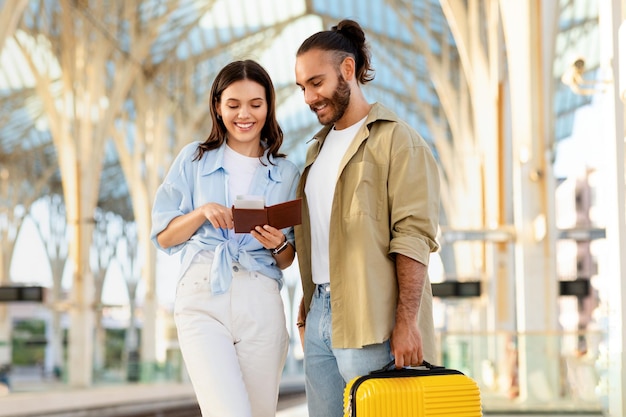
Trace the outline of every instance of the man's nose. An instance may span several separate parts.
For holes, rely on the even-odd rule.
[[[304,92],[304,99],[306,104],[310,105],[315,102],[317,101],[318,96],[316,92],[314,90],[310,89],[305,89]]]

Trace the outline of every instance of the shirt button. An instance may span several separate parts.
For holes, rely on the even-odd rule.
[[[238,272],[239,270],[238,266],[233,266],[232,268],[234,272]]]

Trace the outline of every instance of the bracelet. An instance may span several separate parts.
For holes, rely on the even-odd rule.
[[[298,321],[296,324],[297,328],[301,328],[305,326],[305,322],[303,321]]]
[[[289,243],[286,237],[285,236],[285,241],[280,245],[272,250],[272,254],[275,255],[279,254],[285,250],[289,244]]]

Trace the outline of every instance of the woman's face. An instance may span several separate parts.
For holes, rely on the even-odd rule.
[[[261,131],[266,121],[268,106],[264,87],[256,82],[247,79],[234,82],[222,92],[221,100],[217,105],[217,113],[221,116],[228,133],[226,140],[229,146],[240,154],[256,157],[262,155],[261,138]]]

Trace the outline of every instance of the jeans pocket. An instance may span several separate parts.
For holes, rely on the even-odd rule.
[[[278,286],[278,281],[272,278],[262,274],[258,273],[252,273],[251,276],[251,280],[260,288],[264,291],[270,293],[279,293]]]
[[[199,292],[210,291],[210,266],[203,264],[192,264],[179,280],[176,287],[176,298],[189,296],[190,295],[198,294]]]

